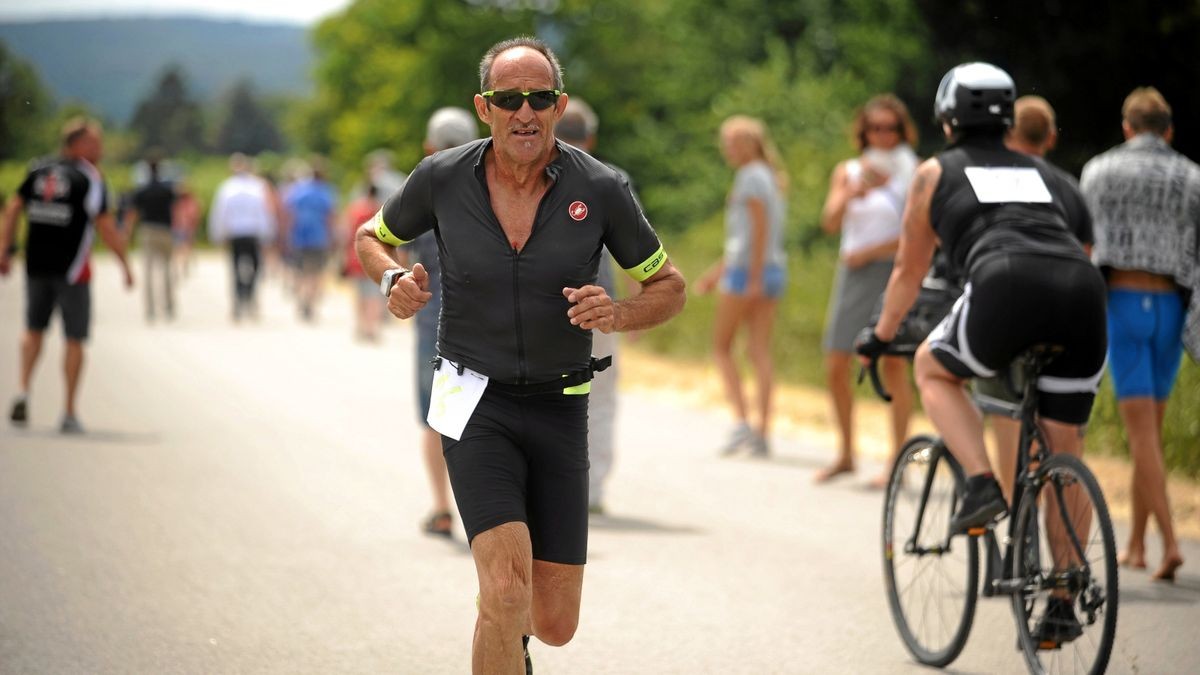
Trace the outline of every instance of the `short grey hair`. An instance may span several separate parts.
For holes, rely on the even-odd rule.
[[[582,98],[569,98],[566,108],[562,116],[555,126],[555,132],[558,137],[569,142],[582,142],[592,137],[597,133],[599,122],[597,115],[591,107]]]
[[[560,91],[564,89],[562,68],[557,57],[551,48],[543,41],[530,36],[520,36],[499,42],[486,51],[480,63],[479,71],[481,92],[491,90],[491,70],[497,56],[508,50],[523,47],[531,49],[540,53],[547,59],[552,68],[554,80],[554,88]]]
[[[478,129],[474,115],[461,108],[453,107],[444,107],[434,112],[428,122],[425,142],[431,150],[435,152],[459,146],[479,138]]]

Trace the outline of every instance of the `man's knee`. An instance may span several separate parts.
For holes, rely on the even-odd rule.
[[[914,360],[914,377],[919,388],[923,388],[927,384],[933,381],[959,380],[946,369],[936,358],[926,342],[918,348]]]
[[[539,640],[551,646],[562,646],[568,643],[573,637],[578,627],[578,615],[573,612],[560,612],[547,617],[539,617],[534,620],[534,631]]]

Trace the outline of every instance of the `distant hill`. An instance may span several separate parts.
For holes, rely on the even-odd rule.
[[[307,94],[311,87],[309,73],[312,61],[306,29],[295,25],[246,23],[188,18],[146,18],[14,23],[0,23],[0,37],[15,54],[32,63],[47,86],[62,101],[78,99],[117,123],[127,123],[137,103],[150,91],[163,69],[173,61],[184,68],[190,93],[205,105],[243,76],[250,77],[259,93]]]

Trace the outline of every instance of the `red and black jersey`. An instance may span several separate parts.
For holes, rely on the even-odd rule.
[[[93,224],[95,218],[108,210],[107,190],[100,172],[86,160],[61,158],[31,170],[17,192],[24,202],[29,229],[26,247],[26,265],[28,277],[65,277],[69,283],[86,282],[90,276],[88,257],[94,235]]]

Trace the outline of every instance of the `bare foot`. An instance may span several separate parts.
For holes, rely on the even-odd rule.
[[[868,489],[875,490],[882,490],[886,489],[891,479],[891,474],[887,472],[882,472],[868,482],[866,486]]]
[[[813,481],[819,484],[828,482],[840,475],[853,473],[855,470],[853,463],[839,461],[817,472]]]
[[[1143,570],[1147,568],[1144,551],[1135,551],[1132,549],[1128,549],[1118,555],[1118,564],[1122,567]]]
[[[1156,581],[1161,581],[1173,583],[1175,580],[1176,570],[1185,562],[1178,552],[1165,556],[1159,570],[1154,573],[1151,578]]]

